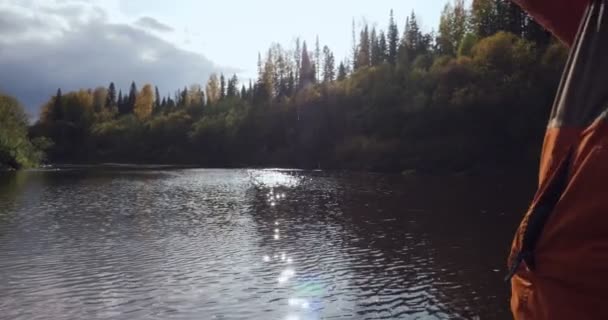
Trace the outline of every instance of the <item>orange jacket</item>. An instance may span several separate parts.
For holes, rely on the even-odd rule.
[[[538,190],[527,213],[524,217],[514,239],[509,260],[512,293],[511,306],[515,319],[535,320],[588,319],[608,319],[608,125],[606,118],[608,105],[608,0],[579,1],[555,0],[515,0],[565,42],[572,45],[570,54],[553,108],[545,138],[541,159]]]
[[[534,19],[566,44],[572,45],[577,32],[578,26],[586,8],[592,0],[512,0],[516,3],[531,15]]]

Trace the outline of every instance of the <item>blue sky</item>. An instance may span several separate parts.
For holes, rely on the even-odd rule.
[[[110,81],[115,82],[118,88],[126,89],[132,80],[141,85],[151,83],[159,86],[161,93],[173,93],[177,89],[194,83],[203,84],[212,72],[237,72],[243,80],[255,74],[258,52],[265,52],[274,41],[289,49],[297,36],[308,41],[311,50],[317,34],[322,45],[328,45],[339,60],[350,54],[352,19],[359,26],[364,22],[386,30],[391,7],[401,32],[406,18],[414,9],[425,32],[437,28],[440,12],[448,0],[400,0],[350,1],[310,0],[306,1],[280,0],[222,0],[218,1],[184,0],[165,1],[161,0],[0,0],[0,63],[0,90],[16,96],[35,114],[41,104],[60,87],[64,91],[108,85]]]
[[[422,23],[423,28],[428,31],[437,28],[440,13],[447,0],[385,0],[365,1],[361,0],[347,1],[316,0],[298,1],[272,0],[245,0],[213,1],[179,0],[170,5],[165,1],[131,0],[121,2],[120,9],[124,14],[133,18],[139,16],[152,16],[176,30],[166,37],[185,48],[202,53],[219,65],[234,67],[248,71],[255,70],[258,51],[265,51],[273,41],[286,45],[291,45],[296,35],[313,43],[317,34],[321,43],[329,45],[339,58],[349,54],[351,46],[351,30],[352,18],[358,25],[364,21],[385,29],[388,22],[389,12],[392,7],[399,26],[402,30],[406,17],[414,9]]]

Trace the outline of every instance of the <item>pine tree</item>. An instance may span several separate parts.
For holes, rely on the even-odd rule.
[[[403,35],[400,42],[398,49],[398,56],[397,60],[400,65],[406,65],[414,58],[410,56],[413,54],[413,48],[411,48],[407,37],[410,33],[409,29],[410,25],[409,21],[410,17],[406,17],[406,21],[405,23]]]
[[[295,42],[294,60],[295,64],[294,73],[295,71],[295,81],[299,83],[300,77],[301,59],[301,51],[302,53],[300,38],[298,37]]]
[[[160,109],[161,107],[161,100],[159,90],[157,86],[155,86],[155,107],[156,109]]]
[[[272,67],[270,71],[273,73],[272,78],[272,83],[274,94],[278,97],[286,97],[287,76],[290,68],[289,63],[289,57],[288,55],[279,44],[274,44],[271,48],[270,53],[272,57]]]
[[[437,40],[436,40],[439,52],[443,54],[454,54],[456,50],[456,46],[453,42],[452,34],[453,28],[453,9],[450,3],[447,3],[444,7],[440,17],[439,27]]]
[[[398,49],[399,38],[398,33],[398,28],[394,20],[393,9],[390,12],[390,17],[388,31],[388,60],[391,64],[395,64],[397,59]]]
[[[263,66],[261,54],[262,53],[258,52],[257,70],[258,75],[258,79],[261,79],[263,75]]]
[[[323,82],[326,83],[333,82],[333,81],[335,77],[335,59],[333,54],[329,48],[328,46],[324,46],[323,51],[324,58],[323,71]]]
[[[371,65],[375,66],[380,64],[382,61],[382,52],[380,48],[379,38],[378,38],[375,27],[373,27],[371,33],[370,39],[371,51]]]
[[[225,78],[223,74],[224,73],[221,73],[220,78],[220,100],[224,99],[226,95],[226,83]]]
[[[311,62],[306,43],[304,40],[302,47],[302,58],[300,70],[300,78],[299,87],[300,89],[314,83],[315,75],[315,70],[314,64]]]
[[[254,96],[254,100],[258,103],[262,103],[271,102],[274,95],[274,90],[276,86],[277,81],[276,80],[274,57],[272,50],[268,50],[265,63],[264,62],[262,77],[258,79]]]
[[[63,117],[63,106],[62,108],[63,101],[62,96],[62,92],[60,88],[58,88],[54,101],[52,112],[51,120],[54,121],[58,121],[62,119]]]
[[[360,35],[359,52],[357,59],[357,64],[359,68],[369,66],[371,61],[370,56],[370,42],[369,29],[366,24],[362,30]]]
[[[294,94],[296,85],[296,79],[294,73],[294,71],[290,71],[288,75],[287,84],[287,96],[291,96]]]
[[[123,114],[128,114],[133,113],[138,93],[137,87],[134,81],[133,81],[130,87],[130,89],[128,99],[124,106],[124,109],[120,112]]]
[[[240,97],[243,99],[247,99],[247,90],[244,84],[243,84],[241,88]]]
[[[340,81],[342,81],[346,79],[347,75],[346,67],[343,61],[339,64],[338,71],[337,80]]]
[[[105,107],[106,109],[111,111],[112,110],[117,107],[117,103],[116,99],[117,99],[115,86],[113,82],[112,81],[109,85],[106,98]]]
[[[124,106],[124,100],[121,89],[119,92],[117,100],[117,108],[119,112],[119,113],[123,114]]]
[[[407,23],[402,40],[402,44],[412,51],[416,51],[420,36],[421,35],[419,26],[418,25],[416,16],[414,11],[412,11],[406,22]]]
[[[190,95],[187,87],[184,87],[183,92],[182,90],[179,94],[179,98],[178,105],[180,107],[189,107],[190,105]]]
[[[359,52],[357,44],[357,40],[355,30],[355,22],[353,18],[352,23],[352,66],[353,70],[357,70],[359,66],[358,65],[358,60]]]
[[[314,60],[315,66],[315,79],[319,79],[321,78],[320,74],[321,62],[321,50],[319,41],[319,37],[317,34],[315,44],[315,62]]]
[[[169,97],[167,99],[167,109],[172,110],[170,109],[174,109],[176,106],[175,102],[174,100],[170,98],[170,94]]]
[[[387,59],[387,48],[386,37],[384,31],[381,31],[380,34],[378,42],[378,49],[380,53],[380,58],[381,62],[385,62]]]
[[[406,24],[403,37],[400,45],[399,54],[399,59],[401,63],[406,63],[414,60],[417,56],[425,53],[428,49],[428,45],[430,45],[430,39],[428,40],[424,37],[420,30],[415,13],[416,12],[412,12],[406,20]]]
[[[238,87],[237,89],[238,83],[238,78],[235,73],[228,82],[227,90],[226,95],[228,97],[237,97],[238,95]]]

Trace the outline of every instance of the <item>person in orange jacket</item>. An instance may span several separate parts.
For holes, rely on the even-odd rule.
[[[515,235],[508,263],[512,293],[511,308],[515,319],[535,320],[540,319],[608,319],[608,125],[605,120],[608,113],[608,0],[514,0],[537,21],[570,47],[570,53],[551,113],[542,151],[537,192]]]

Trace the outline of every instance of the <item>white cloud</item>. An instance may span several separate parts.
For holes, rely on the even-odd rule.
[[[83,0],[25,1],[0,1],[0,85],[0,90],[16,96],[34,113],[38,112],[38,107],[60,87],[64,91],[107,85],[111,80],[120,88],[127,89],[131,81],[136,81],[140,86],[147,82],[155,84],[165,93],[192,83],[202,83],[217,68],[212,62],[200,54],[183,50],[150,32],[127,24],[108,21],[108,12],[92,3]]]
[[[149,29],[155,31],[166,32],[170,32],[174,31],[174,28],[162,23],[159,21],[151,17],[146,16],[139,18],[134,24],[145,29]]]

